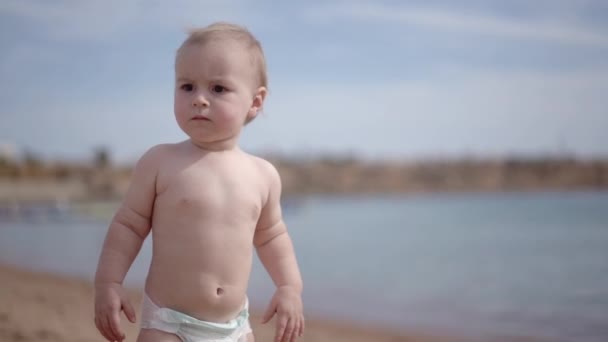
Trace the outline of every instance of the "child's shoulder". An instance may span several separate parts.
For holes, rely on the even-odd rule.
[[[143,154],[141,158],[146,158],[157,157],[173,153],[180,149],[183,143],[161,143],[163,144],[158,144],[151,147]]]
[[[275,166],[269,161],[261,157],[250,154],[246,154],[251,161],[255,166],[262,176],[270,180],[274,180],[278,178],[279,174]]]
[[[161,162],[170,155],[177,149],[177,144],[170,144],[158,144],[153,146],[149,148],[143,153],[139,159],[138,164],[146,164],[149,166],[153,164],[157,164]]]

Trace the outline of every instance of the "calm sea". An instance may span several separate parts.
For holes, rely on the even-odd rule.
[[[608,192],[553,193],[476,194],[363,197],[310,197],[285,203],[285,215],[296,249],[305,282],[304,300],[307,313],[312,316],[354,320],[369,324],[380,324],[399,329],[413,329],[495,335],[517,335],[545,337],[552,341],[608,341]],[[0,220],[0,262],[30,268],[92,279],[108,222],[76,219],[41,219],[34,216],[24,220]],[[256,259],[249,294],[252,305],[262,310],[272,294],[272,283]],[[126,279],[131,286],[141,286],[150,258],[150,242],[148,239]]]

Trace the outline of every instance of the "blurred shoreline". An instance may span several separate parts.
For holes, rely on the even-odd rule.
[[[358,160],[353,158],[323,157],[308,159],[297,159],[266,157],[277,167],[282,179],[284,196],[292,196],[318,194],[384,194],[450,192],[484,192],[562,190],[568,191],[608,189],[608,159],[584,160],[569,158],[456,159],[452,160],[404,161],[379,161],[373,162]],[[119,200],[127,190],[133,165],[121,166],[113,165],[105,152],[95,156],[90,163],[46,162],[30,157],[22,161],[0,160],[0,204],[44,201],[61,202],[71,202]]]
[[[0,264],[0,279],[2,279],[2,291],[0,291],[0,341],[12,342],[45,341],[78,342],[86,341],[91,342],[105,340],[95,330],[93,318],[93,291],[92,284],[84,280],[51,274],[34,272]],[[476,341],[501,341],[522,342],[543,340],[526,337],[498,337],[468,338],[457,336],[448,336],[431,332],[397,332],[353,322],[342,322],[325,320],[307,316],[305,336],[297,341],[336,342],[362,342],[366,341],[383,342],[453,342]],[[272,341],[274,320],[270,325],[260,325],[260,313],[254,310],[251,320],[257,341]],[[123,316],[122,320],[126,333],[126,342],[135,341],[138,329],[137,324],[130,324]],[[134,304],[138,309],[137,313],[139,319],[139,308],[141,301],[141,289],[131,289],[130,294]]]

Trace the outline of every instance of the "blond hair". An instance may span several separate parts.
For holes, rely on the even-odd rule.
[[[203,45],[207,42],[221,40],[232,40],[241,43],[246,50],[250,53],[250,57],[252,64],[257,68],[257,86],[268,88],[268,80],[265,56],[260,43],[253,35],[253,34],[244,27],[226,22],[217,22],[206,27],[190,29],[188,38],[182,44],[177,51],[177,56],[186,47],[192,45]]]

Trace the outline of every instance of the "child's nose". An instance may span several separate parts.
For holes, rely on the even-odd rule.
[[[204,95],[205,94],[200,93],[198,94],[196,94],[193,101],[193,106],[196,107],[207,107],[209,106],[209,102]]]

